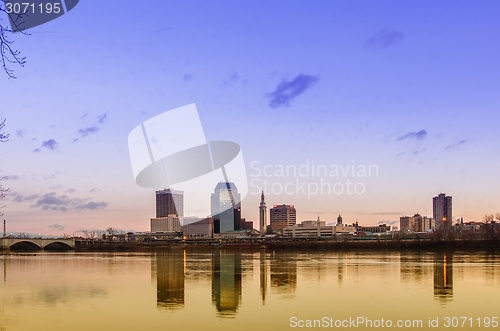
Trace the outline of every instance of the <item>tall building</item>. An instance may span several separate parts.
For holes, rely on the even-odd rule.
[[[283,228],[292,226],[296,224],[296,210],[293,205],[287,205],[284,204],[280,205],[274,205],[270,210],[270,223],[272,231],[281,231]]]
[[[266,231],[267,219],[267,209],[264,194],[264,193],[262,190],[261,201],[259,207],[259,230],[262,236],[263,235],[264,235]]]
[[[183,191],[174,190],[169,188],[164,190],[156,191],[156,218],[168,217],[169,215],[173,215],[177,216],[182,224],[184,215],[184,208]]]
[[[404,216],[400,217],[400,231],[417,232],[426,232],[431,230],[435,230],[435,219],[420,215],[418,213],[413,216]]]
[[[234,183],[230,182],[219,182],[216,186],[211,196],[211,207],[212,217],[217,220],[214,225],[214,232],[218,233],[222,233],[236,230],[240,230],[241,218],[241,197]]]
[[[452,224],[451,225],[452,219],[452,196],[446,196],[445,193],[441,193],[437,196],[433,197],[433,217],[436,223],[436,230],[440,231],[444,231],[451,228]]]

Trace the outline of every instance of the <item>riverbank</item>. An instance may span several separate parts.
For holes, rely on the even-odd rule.
[[[359,240],[355,241],[295,241],[275,242],[253,243],[219,243],[187,242],[121,243],[103,243],[78,247],[75,250],[79,252],[106,251],[135,251],[142,252],[164,250],[248,250],[280,250],[284,251],[288,250],[292,251],[297,250],[327,250],[338,251],[361,250],[426,250],[431,251],[454,250],[469,250],[473,251],[494,250],[500,250],[500,240],[441,240],[437,241],[423,240],[403,240],[399,241],[395,240]]]

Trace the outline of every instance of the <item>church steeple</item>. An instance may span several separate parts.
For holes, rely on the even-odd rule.
[[[337,218],[337,225],[342,225],[342,218],[340,214],[339,215]]]

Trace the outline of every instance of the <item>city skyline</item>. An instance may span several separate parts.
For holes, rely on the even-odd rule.
[[[500,161],[496,131],[487,125],[498,121],[499,87],[496,35],[498,2],[466,3],[379,2],[320,1],[312,5],[305,2],[291,2],[284,11],[281,3],[206,3],[154,1],[143,7],[124,7],[121,2],[111,0],[96,7],[84,1],[62,17],[29,30],[30,35],[14,34],[14,47],[27,57],[26,67],[15,69],[16,79],[0,79],[4,95],[0,120],[7,119],[2,132],[10,134],[9,142],[0,143],[0,184],[11,189],[1,203],[9,232],[61,234],[113,227],[125,230],[146,231],[154,209],[154,191],[136,185],[127,144],[129,132],[149,119],[175,108],[196,104],[207,141],[230,141],[240,145],[248,179],[248,194],[242,201],[244,218],[258,222],[261,193],[264,189],[267,204],[294,204],[297,208],[297,220],[325,219],[332,223],[340,212],[348,224],[357,221],[364,225],[395,224],[401,215],[433,214],[429,198],[443,191],[453,195],[453,217],[480,221],[484,215],[500,211],[496,197],[496,168]],[[106,14],[117,8],[122,8],[111,24]],[[127,29],[131,21],[142,29]]]

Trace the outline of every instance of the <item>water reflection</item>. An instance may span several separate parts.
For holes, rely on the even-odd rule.
[[[156,255],[156,267],[157,289],[157,308],[174,309],[182,308],[184,305],[184,269],[185,265],[184,256],[179,254],[179,252],[158,252]]]
[[[260,255],[259,259],[260,265],[260,289],[261,295],[262,305],[265,305],[265,301],[267,292],[267,277],[268,272],[266,260],[266,255],[264,251],[261,251],[259,255]]]
[[[434,297],[440,301],[441,303],[445,303],[453,300],[453,256],[451,252],[449,253],[434,253]]]
[[[292,254],[275,253],[273,252],[270,263],[270,273],[271,285],[277,294],[291,294],[293,295],[296,291],[297,281],[297,261],[296,257]]]
[[[242,272],[241,261],[242,257],[240,252],[231,252],[219,251],[212,254],[212,301],[216,308],[219,315],[223,317],[234,316],[236,313],[240,303],[242,292]]]

